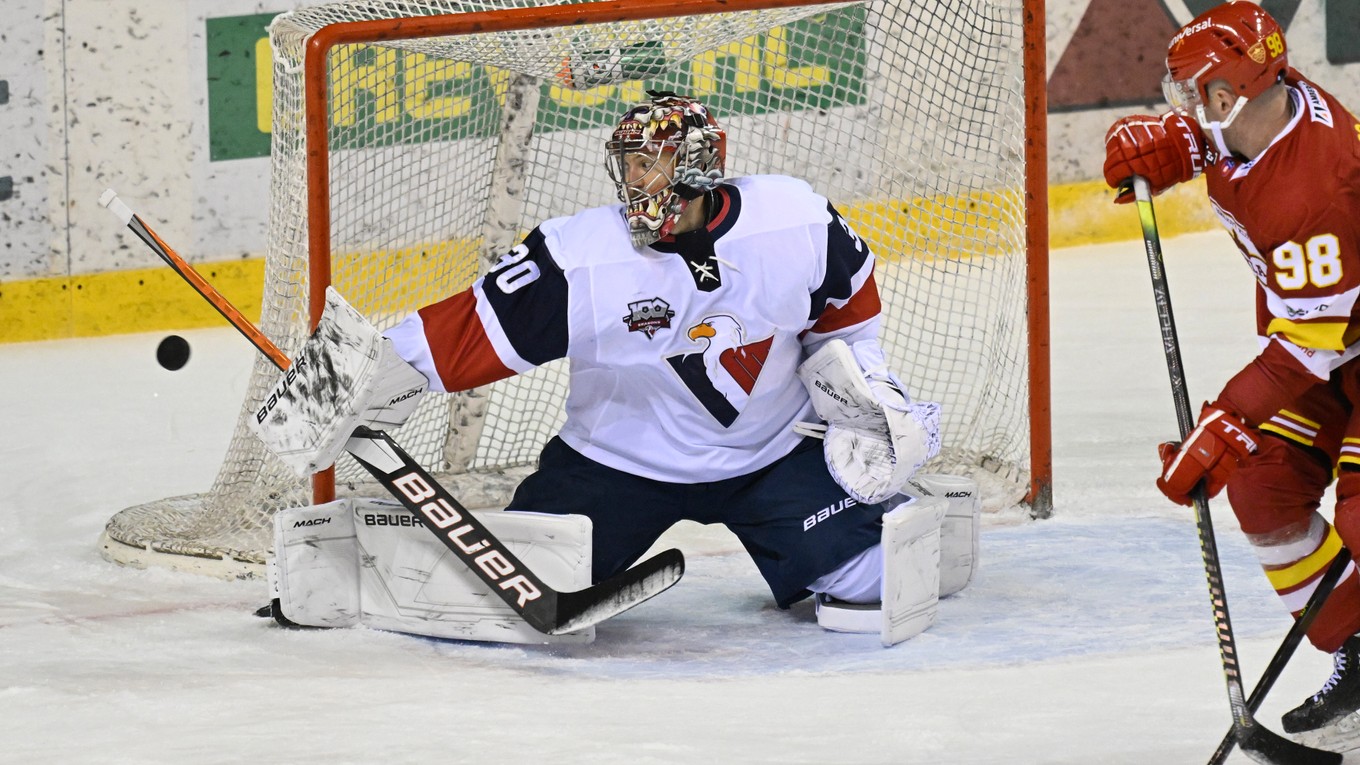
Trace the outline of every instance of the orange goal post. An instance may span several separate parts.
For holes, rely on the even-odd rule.
[[[915,398],[942,402],[943,452],[927,469],[975,477],[990,512],[1026,505],[1036,518],[1051,511],[1051,436],[1049,411],[1046,116],[1043,3],[1020,0],[882,0],[811,3],[795,0],[620,0],[550,4],[497,0],[353,0],[283,13],[270,26],[273,72],[270,210],[261,329],[285,351],[295,352],[319,315],[328,284],[383,329],[416,308],[463,289],[540,221],[617,201],[603,165],[604,143],[619,115],[651,89],[672,90],[702,99],[729,133],[728,176],[782,173],[804,178],[836,205],[877,254],[876,276],[884,301],[882,345]],[[264,358],[256,361],[231,443],[213,486],[201,494],[165,498],[117,512],[100,542],[105,557],[129,565],[160,565],[228,577],[258,577],[270,550],[273,512],[345,495],[382,496],[349,456],[310,482],[299,480],[260,445],[245,424],[278,375]],[[431,395],[393,437],[468,506],[501,506],[562,421],[567,368],[558,362],[463,395]]]

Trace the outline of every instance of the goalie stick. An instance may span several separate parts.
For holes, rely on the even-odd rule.
[[[1326,599],[1351,562],[1349,550],[1343,546],[1321,578],[1299,617],[1294,622],[1247,700],[1247,707],[1254,715],[1306,634]],[[1207,765],[1221,765],[1231,753],[1236,744],[1234,733],[1230,728]]]
[[[668,589],[684,575],[684,557],[678,549],[668,549],[607,580],[580,591],[561,592],[546,585],[458,501],[384,432],[363,427],[356,429],[345,449],[412,513],[494,593],[536,630],[554,636],[589,627],[624,611]],[[292,362],[285,354],[109,189],[100,196],[100,205],[105,206],[283,372],[288,370]]]
[[[1240,667],[1229,615],[1221,568],[1205,489],[1202,481],[1192,493],[1201,548],[1213,611],[1218,643],[1233,719],[1233,735],[1241,749],[1257,762],[1273,765],[1339,765],[1343,759],[1340,754],[1312,748],[1290,740],[1262,726],[1255,718],[1244,697]],[[1131,178],[1138,210],[1181,439],[1187,438],[1195,426],[1186,385],[1150,187],[1146,179],[1139,175]]]

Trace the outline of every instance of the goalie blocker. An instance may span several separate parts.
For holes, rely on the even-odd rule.
[[[326,288],[326,305],[318,324],[249,423],[264,445],[303,478],[333,465],[359,426],[385,431],[399,427],[412,415],[430,385],[426,377],[395,353],[391,341],[343,299],[333,287]]]

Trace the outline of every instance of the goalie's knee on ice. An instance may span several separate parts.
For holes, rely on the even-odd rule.
[[[831,631],[880,633],[885,647],[917,635],[936,622],[939,598],[957,593],[971,581],[977,566],[981,502],[975,481],[959,476],[927,474],[915,477],[904,493],[905,500],[884,516],[884,526],[880,545],[860,555],[814,583],[818,624]],[[881,598],[877,603],[869,595],[875,572]]]
[[[816,594],[817,621],[824,629],[846,632],[879,632],[884,646],[890,646],[919,634],[935,622],[939,593],[940,528],[948,503],[937,497],[907,498],[884,516],[881,540],[876,554],[865,553],[813,585],[815,590],[823,583],[830,584]],[[863,570],[869,561],[881,561],[878,575],[880,599],[878,603],[846,603],[838,596],[853,595],[853,589],[867,572]]]

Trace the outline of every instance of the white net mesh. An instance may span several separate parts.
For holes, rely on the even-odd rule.
[[[603,166],[603,141],[620,114],[649,88],[679,91],[702,99],[729,132],[728,175],[779,173],[802,177],[835,203],[879,255],[878,279],[885,303],[884,347],[915,397],[943,403],[945,451],[930,469],[972,475],[982,482],[989,509],[1012,506],[1023,497],[1029,481],[1023,165],[1022,0],[892,0],[338,46],[328,55],[332,283],[380,327],[470,284],[488,257],[495,259],[541,220],[616,201]],[[222,470],[209,492],[128,508],[110,520],[104,546],[109,556],[136,563],[161,554],[223,561],[229,575],[247,575],[269,552],[269,518],[279,507],[310,503],[310,488],[265,452],[244,424],[278,375],[269,362],[258,360]],[[388,1],[325,5],[282,15],[270,29],[275,58],[271,205],[262,329],[288,352],[306,336],[308,257],[302,58],[307,37],[328,23],[540,5],[544,3]],[[469,394],[429,398],[394,438],[469,506],[499,505],[561,422],[565,370],[549,366]],[[347,456],[337,466],[337,493],[382,494]],[[564,68],[583,89],[573,89],[563,83]]]

